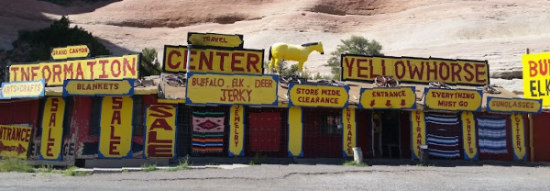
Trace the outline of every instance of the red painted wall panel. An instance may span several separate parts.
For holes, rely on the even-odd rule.
[[[77,143],[76,148],[77,152],[76,154],[76,158],[90,158],[89,154],[93,153],[97,153],[97,150],[93,151],[90,145],[97,144],[98,140],[98,136],[89,136],[90,126],[90,120],[92,109],[92,99],[89,97],[74,97],[74,101],[73,112],[71,122],[71,129],[75,130],[77,138],[76,139]],[[98,146],[92,146],[96,148]]]
[[[5,101],[0,101],[0,124],[31,124],[35,128],[37,127],[38,115],[39,110],[39,106],[40,100],[9,100]]]
[[[538,162],[550,162],[550,112],[544,112],[540,114],[536,114],[532,115],[533,124],[533,144],[534,150],[533,154],[534,156],[532,160]]]
[[[259,113],[249,113],[249,143],[249,147],[251,152],[275,152],[280,151],[281,133],[281,116],[279,112],[263,112]]]

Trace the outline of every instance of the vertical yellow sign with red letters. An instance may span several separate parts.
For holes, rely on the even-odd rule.
[[[63,98],[59,97],[48,97],[45,103],[43,112],[42,125],[42,132],[40,148],[40,159],[53,160],[61,160],[62,137],[63,131],[63,121],[65,109],[65,102]]]
[[[463,135],[464,157],[465,159],[470,160],[477,160],[478,156],[478,153],[476,145],[476,134],[474,116],[472,112],[462,112],[461,119],[462,119]]]
[[[420,111],[412,111],[411,114],[411,127],[412,131],[411,136],[411,142],[412,142],[411,146],[413,151],[412,154],[413,159],[419,160],[420,156],[420,146],[422,145],[426,145],[426,127],[424,115],[424,112]]]
[[[175,148],[176,142],[176,131],[177,107],[173,105],[150,105],[146,110],[146,128],[145,151],[145,158],[172,158],[176,156]]]
[[[244,148],[243,150],[244,144],[244,107],[241,105],[233,105],[230,109],[230,137],[229,152],[229,156],[243,156],[244,154]]]
[[[343,155],[344,157],[348,157],[353,156],[353,147],[356,147],[356,117],[355,113],[356,113],[354,108],[348,108],[350,107],[343,109],[342,113],[343,131]]]
[[[128,158],[132,156],[131,147],[132,139],[133,99],[127,95],[122,97],[104,97],[102,103],[100,126],[99,149],[99,158]]]
[[[520,114],[516,113],[511,115],[512,139],[512,145],[514,153],[514,159],[517,160],[525,160],[526,158],[525,134],[524,129],[524,120],[522,114]]]

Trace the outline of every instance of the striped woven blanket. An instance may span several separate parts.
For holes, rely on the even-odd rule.
[[[203,113],[199,112],[193,112],[192,117],[192,124],[193,128],[192,139],[192,148],[193,152],[223,152],[224,136],[224,132],[225,128],[224,123],[224,112],[207,112]]]
[[[460,128],[460,124],[458,118],[456,114],[451,115],[447,114],[427,114],[425,117],[426,124],[428,151],[429,155],[437,157],[446,158],[456,158],[460,157],[459,142]]]
[[[480,153],[497,154],[507,154],[508,152],[507,148],[506,133],[506,117],[477,117],[478,136]]]

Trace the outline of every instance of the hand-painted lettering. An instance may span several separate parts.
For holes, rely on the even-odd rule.
[[[474,61],[452,60],[413,58],[399,58],[373,57],[349,55],[344,55],[341,64],[343,72],[342,79],[373,81],[379,75],[390,75],[401,81],[410,82],[419,82],[442,81],[447,83],[456,84],[485,85],[488,81],[488,66],[486,61]]]

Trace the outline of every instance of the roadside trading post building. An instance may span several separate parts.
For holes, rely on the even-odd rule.
[[[189,33],[188,38],[192,44],[189,69],[186,65],[188,46],[165,46],[163,72],[160,77],[150,77],[144,80],[139,79],[139,55],[102,58],[81,58],[32,64],[17,64],[10,67],[10,80],[2,89],[3,93],[20,82],[31,83],[44,79],[43,91],[31,96],[5,96],[0,102],[0,124],[33,128],[28,148],[21,157],[48,163],[89,166],[100,165],[118,165],[143,162],[144,159],[165,163],[170,159],[187,155],[195,157],[234,157],[249,156],[322,158],[327,157],[337,158],[353,156],[352,148],[359,146],[366,158],[418,158],[419,145],[428,145],[430,157],[446,159],[489,160],[528,160],[530,152],[530,131],[527,113],[540,113],[540,100],[521,99],[501,88],[482,88],[489,83],[489,70],[486,61],[436,59],[432,58],[372,57],[357,55],[342,55],[342,82],[290,78],[277,75],[264,75],[264,50],[243,49],[242,35]],[[399,82],[391,81],[390,75]]]
[[[26,64],[14,64],[9,67],[9,82],[4,82],[2,86],[2,100],[0,100],[1,124],[23,126],[32,128],[32,136],[27,142],[28,147],[19,158],[27,158],[38,164],[43,163],[58,165],[84,165],[84,161],[89,160],[88,164],[93,165],[99,159],[137,159],[158,157],[163,158],[171,158],[175,156],[175,116],[170,118],[168,114],[175,114],[175,105],[157,104],[157,88],[158,80],[137,80],[139,75],[140,58],[139,54],[114,57],[80,58],[88,54],[72,57],[67,55],[59,60]],[[172,128],[172,137],[169,143],[164,142],[162,149],[152,141],[147,140],[165,138],[170,133],[161,136],[150,130],[157,126],[161,126],[165,129]],[[36,82],[41,82],[40,91],[30,91]],[[58,58],[58,53],[72,51],[55,51],[51,54],[53,58]],[[161,118],[166,122],[161,124],[152,123]],[[153,136],[147,137],[145,132],[150,132]],[[69,46],[62,49],[69,49],[74,46]]]

